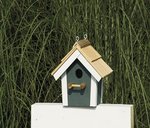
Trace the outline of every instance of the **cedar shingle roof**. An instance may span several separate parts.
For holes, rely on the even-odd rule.
[[[89,63],[96,71],[101,77],[102,78],[110,74],[110,72],[111,74],[113,70],[106,64],[99,53],[92,47],[90,42],[89,41],[84,39],[85,40],[81,40],[75,43],[73,46],[72,50],[62,59],[60,64],[52,71],[51,75],[54,75],[55,73],[73,53],[77,50],[82,54]]]

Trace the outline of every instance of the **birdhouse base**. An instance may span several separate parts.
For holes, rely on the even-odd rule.
[[[67,107],[63,107],[61,103],[36,103],[31,106],[31,128],[133,128],[134,122],[133,115],[133,105],[111,104],[101,104],[99,105],[95,108],[87,108]]]

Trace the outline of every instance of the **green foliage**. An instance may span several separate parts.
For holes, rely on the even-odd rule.
[[[32,103],[39,102],[61,102],[61,92],[60,81],[55,82],[50,73],[59,62],[64,55],[70,50],[75,41],[75,36],[78,35],[82,38],[84,33],[88,33],[88,38],[93,44],[93,45],[103,57],[106,62],[111,66],[114,71],[113,74],[105,79],[104,102],[109,103],[134,104],[135,116],[135,128],[150,128],[150,88],[149,86],[150,78],[150,14],[149,10],[150,4],[149,0],[104,0],[106,1],[98,0],[48,0],[0,0],[0,128],[30,128],[30,108]]]

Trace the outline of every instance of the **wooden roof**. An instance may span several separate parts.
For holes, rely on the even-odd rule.
[[[99,53],[92,47],[90,42],[89,41],[84,39],[85,40],[81,40],[75,43],[73,46],[72,50],[62,59],[60,64],[52,71],[51,75],[54,75],[57,71],[65,62],[73,53],[77,50],[82,54],[89,63],[96,71],[101,77],[102,78],[103,78],[108,75],[113,71],[104,61]]]

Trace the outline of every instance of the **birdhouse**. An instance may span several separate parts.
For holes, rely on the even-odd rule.
[[[92,47],[90,42],[88,40],[84,39],[76,42],[73,46],[72,50],[62,59],[60,64],[51,73],[54,77],[56,81],[59,77],[61,77],[62,97],[63,106],[82,107],[95,107],[99,104],[102,103],[103,87],[103,78],[110,74],[112,70],[104,61],[99,53]]]

